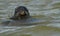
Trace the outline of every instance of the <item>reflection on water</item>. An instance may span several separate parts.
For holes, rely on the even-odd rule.
[[[60,0],[0,0],[0,22],[4,21],[9,20],[8,18],[10,17],[13,16],[15,7],[23,5],[23,6],[26,6],[29,9],[30,12],[30,15],[35,18],[43,19],[43,20],[46,20],[45,22],[43,22],[43,24],[42,23],[39,23],[39,25],[32,25],[32,26],[20,26],[20,27],[16,27],[16,26],[0,26],[0,36],[60,36]],[[37,21],[38,22],[38,21]],[[38,24],[38,23],[37,24]]]

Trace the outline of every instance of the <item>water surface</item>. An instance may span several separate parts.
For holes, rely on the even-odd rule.
[[[13,16],[14,12],[14,9],[18,6],[26,6],[29,10],[30,15],[35,18],[38,18],[42,20],[47,20],[44,22],[40,23],[36,22],[35,24],[40,24],[38,25],[24,26],[17,27],[15,26],[0,26],[0,36],[60,36],[60,0],[0,0],[0,23],[4,21],[9,20],[8,18],[12,16]],[[33,23],[32,22],[32,24],[33,24]]]

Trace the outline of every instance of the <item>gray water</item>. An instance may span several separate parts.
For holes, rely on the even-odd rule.
[[[32,17],[41,19],[46,20],[46,21],[39,24],[39,25],[25,26],[15,27],[17,26],[0,26],[0,36],[60,36],[60,0],[0,0],[0,23],[3,21],[8,20],[9,17],[13,16],[14,12],[14,9],[18,6],[26,6],[29,10],[29,12]],[[37,22],[37,24],[38,24],[38,23]]]

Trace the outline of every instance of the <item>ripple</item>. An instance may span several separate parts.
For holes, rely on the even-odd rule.
[[[5,36],[8,35],[9,36],[10,35],[10,36],[16,36],[17,35],[17,36],[20,36],[21,35],[21,36],[59,36],[60,35],[60,0],[0,0],[0,19],[1,19],[1,21],[5,21],[7,17],[11,17],[9,15],[11,15],[12,16],[13,13],[15,8],[18,6],[23,5],[23,6],[26,6],[29,9],[31,16],[36,16],[39,17],[39,19],[45,19],[45,20],[35,21],[35,20],[34,21],[35,21],[34,24],[37,22],[37,24],[39,23],[40,25],[33,25],[33,26],[20,26],[20,27],[16,27],[16,26],[0,26],[0,36]],[[41,21],[42,23],[39,22]],[[37,16],[38,14],[39,16]],[[51,17],[52,19],[50,19]],[[57,31],[59,31],[58,33]],[[58,28],[58,29],[55,29]],[[42,17],[44,17],[42,18]],[[42,24],[42,23],[44,23]],[[56,30],[58,30],[56,31]],[[11,35],[11,34],[13,34]],[[5,14],[6,14],[6,15]],[[45,20],[46,20],[46,21]],[[44,22],[45,21],[45,22]],[[55,31],[54,30],[55,30]]]

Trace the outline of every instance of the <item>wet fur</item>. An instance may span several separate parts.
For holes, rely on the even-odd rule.
[[[30,17],[30,15],[28,9],[24,6],[20,6],[16,8],[15,7],[15,12],[13,17],[12,17],[9,19],[15,20],[24,19],[28,19],[26,18]],[[20,16],[18,15],[20,10],[20,9],[24,10],[26,14],[24,15],[26,16]]]

